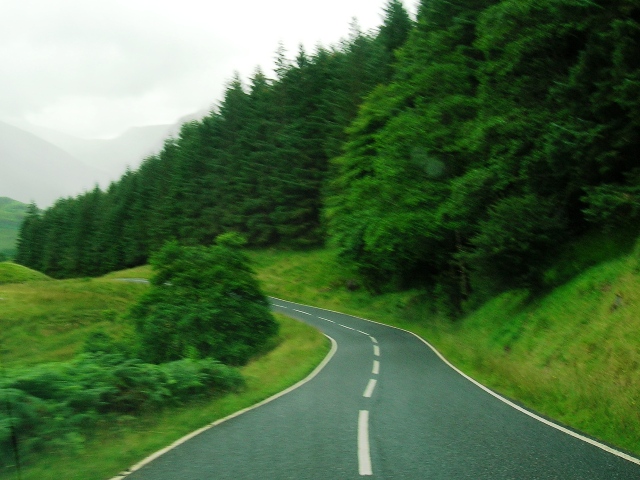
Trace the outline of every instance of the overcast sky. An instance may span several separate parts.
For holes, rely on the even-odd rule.
[[[259,64],[267,74],[271,71],[278,42],[282,43],[293,58],[301,42],[312,53],[316,44],[333,45],[347,36],[351,19],[355,16],[363,31],[380,26],[385,0],[98,0],[0,0],[0,120],[16,124],[27,122],[85,138],[106,138],[116,136],[132,126],[172,123],[182,116],[212,106],[220,99],[225,85],[236,69],[245,80]],[[405,5],[412,13],[415,9],[414,0],[404,0]]]

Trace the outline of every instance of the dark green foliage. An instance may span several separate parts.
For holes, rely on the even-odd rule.
[[[384,10],[385,16],[383,24],[380,28],[377,40],[383,44],[386,54],[390,57],[386,63],[392,66],[394,52],[404,45],[408,37],[413,24],[403,4],[398,0],[389,0]]]
[[[46,448],[79,449],[95,424],[107,422],[115,423],[120,417],[138,414],[169,405],[177,405],[202,397],[234,390],[244,384],[239,372],[212,359],[191,360],[187,359],[160,365],[150,364],[118,354],[96,353],[82,355],[71,363],[42,365],[24,370],[5,372],[0,381],[0,468],[13,464],[12,429],[16,434],[21,458],[28,461],[31,454]]]
[[[19,231],[18,245],[18,249],[16,257],[16,262],[37,270],[42,270],[42,250],[44,243],[40,212],[35,204],[30,204],[26,212]]]
[[[475,291],[518,285],[539,286],[547,259],[561,245],[588,229],[588,222],[631,227],[639,216],[637,152],[640,144],[638,88],[640,76],[640,7],[629,0],[610,3],[576,0],[453,2],[434,0],[420,3],[417,23],[398,52],[391,84],[377,89],[366,99],[351,127],[343,154],[335,162],[337,172],[325,209],[332,237],[346,258],[354,262],[373,285],[399,285],[417,280],[437,295],[451,299],[452,311],[459,311]]]
[[[491,206],[485,219],[479,223],[478,232],[471,240],[472,252],[467,256],[470,261],[476,261],[483,271],[491,273],[491,277],[507,288],[523,284],[537,284],[541,279],[537,277],[541,272],[541,266],[545,265],[546,258],[564,229],[562,213],[553,203],[547,202],[533,195],[500,199]]]
[[[220,243],[211,247],[183,247],[174,242],[169,243],[153,256],[151,262],[155,272],[150,290],[132,310],[140,340],[140,356],[149,361],[157,363],[185,358],[215,358],[225,363],[243,364],[263,346],[277,331],[277,323],[270,312],[268,300],[262,293],[243,253],[234,246],[242,242],[237,236],[227,234],[220,238]]]
[[[418,24],[397,54],[394,79],[390,85],[378,87],[365,101],[349,131],[351,138],[345,145],[344,154],[335,161],[338,174],[327,203],[327,217],[334,240],[341,248],[344,256],[356,263],[372,284],[400,286],[408,284],[434,285],[449,275],[454,255],[466,238],[460,239],[449,218],[459,213],[444,210],[456,204],[446,201],[451,192],[451,182],[476,159],[465,138],[477,116],[475,68],[480,54],[473,48],[473,20],[481,10],[481,6],[452,5],[448,2],[431,2],[428,11],[422,11]],[[451,16],[444,15],[444,9],[452,9]]]
[[[586,218],[591,221],[609,227],[615,226],[626,227],[632,227],[640,215],[640,181],[636,180],[631,181],[626,185],[604,184],[594,187],[585,188],[587,194],[583,199],[588,206],[585,210]]]

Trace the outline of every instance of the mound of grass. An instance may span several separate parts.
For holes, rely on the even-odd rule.
[[[125,340],[133,335],[133,327],[121,317],[149,286],[142,284],[133,284],[108,280],[73,279],[69,280],[33,281],[0,285],[0,362],[5,366],[12,367],[71,360],[82,348],[86,338],[93,332],[103,331],[117,339]]]
[[[597,235],[584,238],[560,256],[550,270],[549,278],[556,282],[565,278],[565,283],[536,298],[527,290],[507,291],[490,300],[463,319],[453,322],[437,316],[426,298],[415,291],[373,296],[362,289],[350,290],[351,273],[339,263],[334,252],[327,250],[292,252],[257,251],[252,253],[255,268],[267,294],[285,299],[337,310],[408,329],[423,337],[440,349],[450,361],[477,380],[543,414],[636,454],[640,454],[640,417],[637,398],[640,391],[640,289],[640,241],[632,248],[627,238],[605,238]]]
[[[50,277],[42,273],[11,262],[0,262],[0,285],[14,283],[19,283],[42,280],[50,280]]]

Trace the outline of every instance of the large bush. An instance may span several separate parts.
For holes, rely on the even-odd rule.
[[[270,312],[267,298],[261,291],[245,256],[238,248],[238,239],[228,235],[220,238],[217,244],[210,247],[185,247],[173,242],[167,244],[150,260],[155,272],[150,290],[132,310],[141,344],[140,356],[148,361],[157,363],[186,358],[214,358],[228,364],[243,364],[264,345],[267,340],[277,332],[277,323]]]

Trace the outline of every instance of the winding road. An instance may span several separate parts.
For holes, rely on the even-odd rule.
[[[354,317],[273,298],[274,310],[315,326],[332,339],[333,348],[324,366],[316,371],[312,379],[272,401],[216,424],[149,461],[145,461],[118,477],[129,480],[294,479],[361,479],[365,477],[384,479],[528,479],[589,480],[640,479],[640,460],[556,426],[503,399],[469,379],[449,365],[423,341],[411,333]]]

